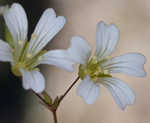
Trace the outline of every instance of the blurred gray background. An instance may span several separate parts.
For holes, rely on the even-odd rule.
[[[54,8],[56,11],[57,15],[64,15],[67,19],[67,23],[64,27],[62,31],[57,35],[47,47],[49,49],[65,48],[69,47],[69,42],[72,36],[76,35],[80,35],[86,38],[95,50],[96,28],[96,24],[101,20],[107,23],[113,23],[117,25],[120,30],[120,39],[117,48],[112,56],[120,55],[129,52],[139,52],[143,54],[147,57],[147,62],[145,66],[145,70],[147,71],[147,78],[140,78],[130,77],[125,75],[115,74],[115,76],[119,77],[130,85],[134,90],[136,94],[136,104],[132,106],[127,107],[125,111],[121,111],[114,102],[110,94],[105,88],[101,88],[100,96],[96,103],[92,105],[88,105],[84,103],[82,99],[76,95],[76,85],[69,94],[64,100],[61,104],[58,110],[58,115],[59,123],[150,123],[150,97],[149,93],[150,89],[150,78],[149,74],[150,70],[150,47],[150,0],[29,0],[15,0],[22,4],[27,12],[29,20],[29,35],[32,32],[40,16],[45,9],[49,7]],[[25,91],[21,86],[21,82],[15,77],[11,74],[9,66],[7,63],[0,63],[0,82],[1,80],[0,89],[1,93],[0,94],[1,101],[0,110],[0,122],[5,123],[9,122],[18,123],[53,123],[52,115],[49,111],[39,104],[36,97],[32,95],[32,93]],[[66,89],[72,82],[77,76],[77,66],[74,68],[76,69],[74,73],[70,73],[52,66],[42,65],[42,71],[46,77],[47,81],[47,86],[46,90],[54,97],[63,93]],[[2,4],[6,4],[8,1],[11,5],[12,1],[9,0],[2,3]]]

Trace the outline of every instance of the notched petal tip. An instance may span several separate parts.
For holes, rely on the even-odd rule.
[[[64,26],[66,22],[66,20],[64,16],[58,16],[56,19],[56,23],[58,26],[59,27],[56,26],[56,32],[58,33]]]
[[[46,14],[50,14],[56,16],[56,13],[54,9],[52,8],[48,8],[42,13]]]
[[[48,18],[50,16],[55,16],[56,18],[56,13],[54,9],[52,8],[48,8],[42,13],[47,14],[49,14]],[[65,24],[66,22],[66,18],[63,16],[58,16],[57,19],[58,19],[60,23]]]
[[[105,28],[110,28],[110,31],[119,33],[119,29],[116,24],[110,23],[112,24],[105,24],[104,21],[100,21],[99,23],[98,21],[97,27],[98,29]],[[104,30],[103,29],[103,31],[104,31]]]
[[[114,50],[116,46],[119,39],[119,30],[116,25],[112,24],[106,24],[102,21],[101,21],[97,24],[96,35],[96,56],[97,56],[101,59],[105,58],[107,56],[111,55],[111,54]]]
[[[128,54],[134,55],[135,59],[137,59],[135,63],[136,64],[140,66],[141,64],[141,71],[142,71],[140,76],[138,77],[146,77],[147,76],[147,72],[145,71],[144,66],[146,64],[147,60],[145,56],[143,54],[139,53],[130,53]]]
[[[33,34],[37,35],[36,36],[36,37],[32,39],[33,38],[31,38],[28,49],[28,52],[33,52],[33,54],[36,54],[46,46],[55,36],[58,32],[60,32],[66,22],[66,21],[65,17],[61,16],[56,17],[56,13],[55,12],[52,8],[49,8],[45,10],[42,15],[38,23],[37,24]]]
[[[144,65],[147,61],[146,57],[142,54],[140,53],[134,53],[140,56],[142,58],[138,58],[141,59],[141,62],[142,60]]]

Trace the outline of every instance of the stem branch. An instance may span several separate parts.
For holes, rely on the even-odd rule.
[[[76,79],[66,91],[61,97],[59,101],[59,104],[69,92],[76,83],[80,78],[79,75]]]
[[[55,106],[55,101],[51,104],[47,103],[47,101],[39,94],[33,91],[32,91],[44,104],[53,114],[54,123],[58,123],[57,118],[57,113],[56,112],[59,105],[64,98],[69,92],[77,82],[80,78],[81,77],[77,77],[75,80],[69,87],[61,97],[59,98],[58,103],[57,102]],[[48,96],[47,92],[43,92],[46,93]]]
[[[47,104],[45,100],[37,93],[33,91],[32,91],[43,103]]]

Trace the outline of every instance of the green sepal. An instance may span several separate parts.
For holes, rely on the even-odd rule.
[[[44,100],[49,104],[51,105],[52,103],[52,99],[45,91],[41,94],[44,96]]]
[[[14,42],[11,34],[10,31],[9,31],[7,26],[5,24],[5,41],[8,42],[11,47],[14,48]]]
[[[99,74],[98,77],[102,77],[103,78],[108,77],[112,77],[112,75],[108,74]]]
[[[79,66],[79,70],[78,74],[82,80],[83,80],[86,74],[84,68],[83,70],[81,63]]]
[[[54,107],[52,108],[57,108],[58,104],[59,106],[59,102],[60,98],[57,96],[54,101],[52,106]]]
[[[29,41],[25,41],[25,43],[23,47],[19,57],[19,61],[23,60],[25,59],[23,59],[27,48],[29,43],[27,42]]]

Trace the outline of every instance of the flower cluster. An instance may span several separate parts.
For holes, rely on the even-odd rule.
[[[72,72],[73,70],[73,64],[79,64],[79,70],[78,74],[81,80],[81,81],[77,89],[77,94],[83,98],[88,105],[94,103],[99,96],[100,86],[102,85],[107,88],[110,92],[116,103],[122,110],[128,105],[135,103],[135,95],[132,89],[120,79],[113,77],[112,73],[123,73],[129,75],[140,77],[146,76],[146,72],[144,70],[144,66],[146,59],[142,54],[138,53],[127,53],[127,54],[115,57],[110,57],[115,48],[117,44],[119,37],[119,31],[115,24],[106,24],[102,21],[98,23],[97,27],[96,38],[96,50],[93,56],[91,54],[91,47],[86,40],[81,37],[77,36],[73,37],[70,42],[70,46],[67,50],[60,49],[48,51],[44,50],[44,48],[50,41],[63,27],[66,22],[65,17],[61,16],[56,17],[55,11],[49,8],[45,10],[42,16],[37,24],[35,29],[31,36],[31,39],[28,41],[27,35],[28,31],[28,26],[27,17],[25,12],[23,8],[20,4],[14,3],[9,9],[4,11],[3,15],[7,26],[13,39],[7,43],[4,41],[0,40],[0,61],[7,62],[11,63],[12,72],[17,76],[22,76],[23,86],[26,89],[31,89],[37,93],[41,93],[45,88],[45,80],[42,74],[37,67],[40,64],[47,64],[56,66]]]

